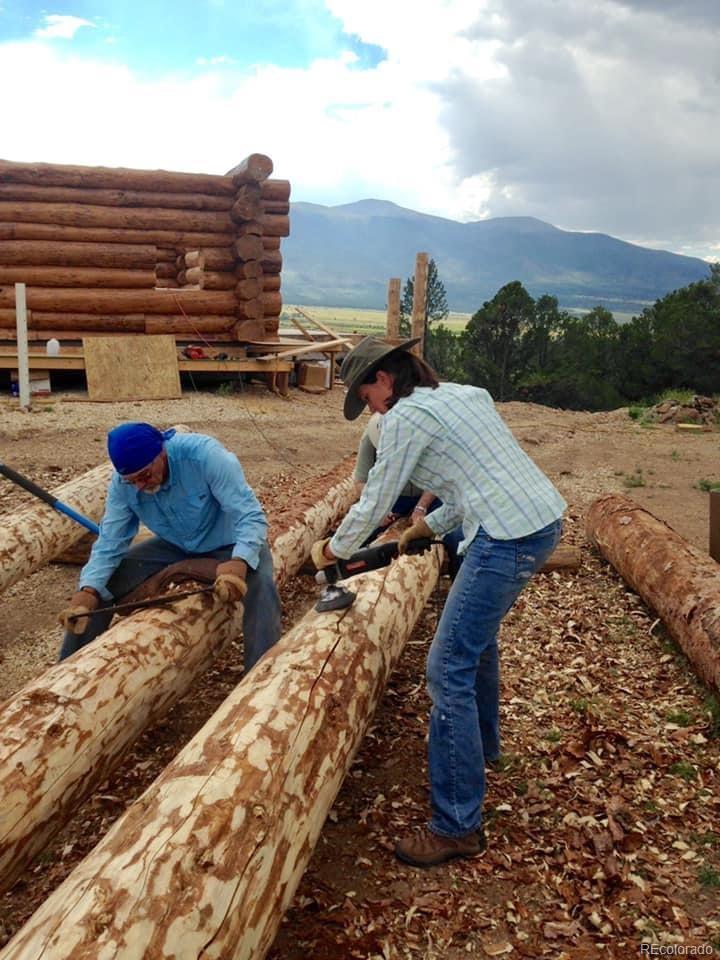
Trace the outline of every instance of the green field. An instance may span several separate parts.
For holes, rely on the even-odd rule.
[[[385,333],[386,323],[386,312],[382,310],[343,307],[313,306],[297,305],[306,313],[337,332],[343,334],[356,332],[361,334],[376,335]],[[464,329],[472,314],[450,313],[443,325],[457,332]],[[294,315],[303,325],[308,326],[308,322],[294,310],[296,305],[284,304],[280,320],[284,327],[291,325],[290,317]]]

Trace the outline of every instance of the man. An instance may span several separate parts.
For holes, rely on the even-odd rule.
[[[211,437],[199,434],[177,434],[174,429],[162,431],[147,423],[120,424],[109,432],[107,441],[109,456],[116,471],[111,480],[99,535],[80,574],[78,589],[59,618],[66,631],[58,659],[63,660],[107,630],[113,613],[70,619],[111,605],[153,575],[180,561],[201,557],[219,560],[213,592],[222,603],[243,603],[244,665],[246,673],[280,636],[280,603],[273,577],[272,559],[267,543],[267,521],[256,496],[247,483],[237,457]],[[141,522],[156,535],[131,547]]]

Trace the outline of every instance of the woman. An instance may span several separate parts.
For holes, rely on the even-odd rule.
[[[402,553],[412,539],[429,536],[436,539],[461,524],[464,537],[458,549],[465,558],[448,595],[428,657],[427,682],[432,704],[429,738],[429,766],[432,816],[425,829],[396,843],[396,856],[407,864],[429,866],[480,853],[485,845],[482,822],[486,764],[499,758],[499,668],[497,638],[500,623],[534,572],[541,567],[559,541],[565,502],[550,481],[526,455],[496,411],[491,397],[484,389],[452,383],[440,384],[433,369],[409,352],[416,338],[392,347],[368,336],[348,354],[341,372],[347,388],[344,417],[354,420],[366,406],[384,417],[375,466],[371,470],[361,496],[331,539],[316,542],[311,555],[319,569],[330,564],[335,557],[348,558],[386,515],[407,481],[434,492],[443,504],[412,525],[399,540]]]

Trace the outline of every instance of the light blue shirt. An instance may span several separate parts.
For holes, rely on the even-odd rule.
[[[420,488],[431,490],[443,503],[425,518],[432,531],[439,537],[462,524],[464,538],[458,549],[462,554],[481,528],[492,538],[501,540],[518,539],[538,531],[562,516],[566,503],[551,482],[523,450],[497,412],[490,394],[485,389],[445,382],[435,389],[417,386],[409,397],[400,399],[383,417],[376,463],[371,470],[359,501],[352,507],[330,542],[330,549],[339,557],[348,559],[387,514],[403,487],[410,481]]]
[[[267,534],[267,520],[260,504],[247,482],[237,457],[211,437],[199,434],[176,434],[164,444],[168,459],[168,478],[154,495],[145,493],[122,481],[116,472],[111,479],[99,535],[92,549],[90,557],[80,574],[79,587],[89,586],[98,590],[107,600],[110,596],[105,586],[127,551],[141,522],[156,535],[190,554],[202,554],[233,543],[232,557],[246,561],[253,570],[259,563],[259,553]]]

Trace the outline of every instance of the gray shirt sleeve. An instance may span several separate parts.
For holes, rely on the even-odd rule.
[[[376,459],[376,449],[369,438],[366,430],[363,434],[359,445],[354,474],[355,481],[363,483],[367,482],[368,475],[375,463]]]

